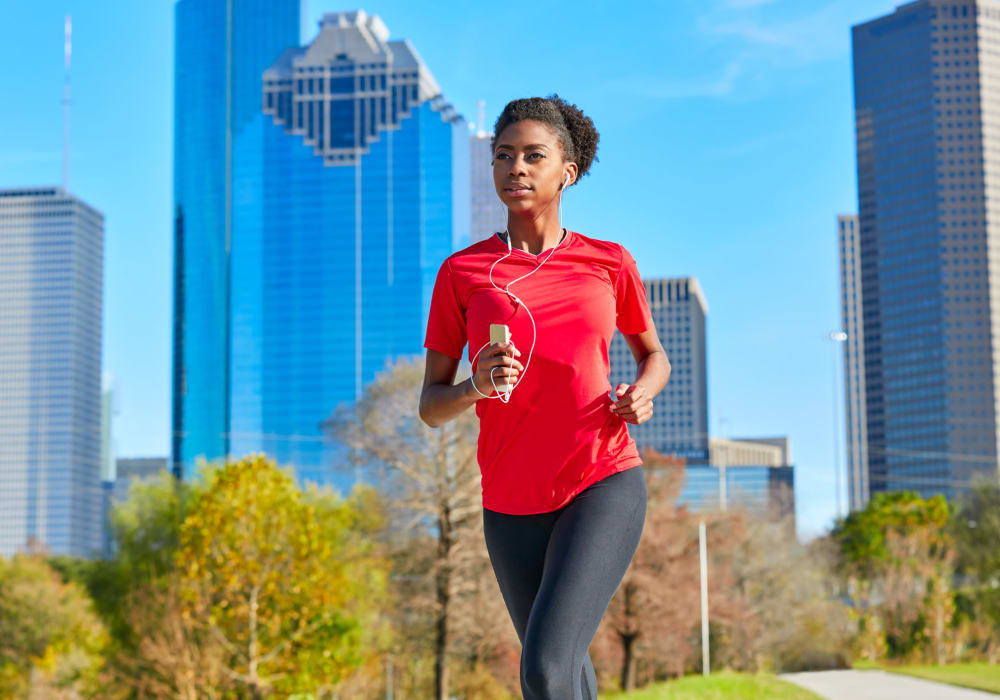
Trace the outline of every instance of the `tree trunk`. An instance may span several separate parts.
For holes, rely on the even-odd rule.
[[[448,672],[447,659],[449,647],[448,618],[450,599],[450,578],[451,574],[450,551],[452,544],[450,509],[446,495],[439,514],[438,571],[436,577],[436,593],[439,606],[435,644],[435,697],[439,700],[447,700],[448,692]]]
[[[634,651],[634,643],[638,636],[635,605],[636,587],[631,581],[626,581],[623,587],[625,629],[620,634],[623,645],[624,657],[621,679],[621,687],[624,692],[629,692],[635,688],[635,671],[636,661]]]
[[[638,635],[632,634],[622,635],[624,654],[624,659],[621,682],[621,687],[624,692],[630,692],[635,689],[636,662],[637,660],[634,653],[634,644]]]

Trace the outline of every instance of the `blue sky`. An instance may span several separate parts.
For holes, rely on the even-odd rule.
[[[733,437],[789,435],[792,442],[800,536],[813,536],[831,525],[834,510],[833,351],[825,334],[840,327],[835,216],[857,208],[849,26],[892,11],[897,3],[874,0],[684,0],[620,3],[538,1],[511,13],[506,5],[446,2],[427,4],[390,0],[361,7],[381,16],[394,38],[408,38],[426,62],[447,97],[470,121],[476,120],[476,100],[485,99],[488,124],[510,98],[557,92],[592,116],[600,132],[599,161],[564,201],[564,224],[594,237],[618,241],[631,250],[643,277],[695,275],[708,298],[709,432]],[[104,367],[116,376],[118,407],[114,428],[119,457],[169,454],[171,357],[173,0],[38,1],[8,4],[0,31],[0,65],[7,66],[0,119],[0,187],[58,184],[61,178],[63,53],[63,17],[73,15],[73,92],[69,189],[106,214]],[[303,41],[311,40],[322,12],[357,8],[325,0],[304,1]]]

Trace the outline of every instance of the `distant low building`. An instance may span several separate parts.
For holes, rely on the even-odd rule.
[[[794,467],[789,463],[790,451],[788,439],[784,437],[770,438],[731,439],[709,438],[710,465],[686,465],[686,479],[679,501],[695,511],[741,508],[753,514],[778,518],[790,516],[794,524]]]
[[[120,502],[127,499],[130,486],[135,479],[144,479],[158,474],[164,470],[169,470],[167,457],[146,457],[144,458],[121,458],[117,460],[117,470],[112,497],[116,501]]]

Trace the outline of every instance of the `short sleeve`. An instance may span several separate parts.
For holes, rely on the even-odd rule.
[[[439,268],[432,294],[424,346],[460,360],[466,343],[466,328],[465,313],[456,292],[450,260],[446,259]]]
[[[632,334],[639,333],[652,328],[653,324],[644,286],[633,258],[625,247],[621,246],[622,258],[620,270],[615,285],[616,307],[616,326],[624,334]]]

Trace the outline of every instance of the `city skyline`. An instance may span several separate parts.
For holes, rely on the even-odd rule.
[[[464,26],[492,26],[486,9],[428,17],[399,2],[367,7],[417,46],[460,113],[471,119],[477,99],[486,99],[488,123],[509,98],[557,91],[592,115],[603,137],[594,170],[567,198],[563,211],[568,227],[620,242],[633,252],[643,277],[696,275],[714,304],[709,334],[710,432],[718,434],[789,434],[798,446],[800,532],[810,536],[827,527],[833,511],[830,420],[831,391],[825,333],[838,327],[836,256],[827,234],[831,214],[855,208],[848,27],[892,9],[893,3],[826,3],[807,10],[779,2],[744,8],[720,1],[703,5],[676,4],[652,41],[610,45],[612,57],[567,52],[565,42],[536,48],[541,71],[527,71],[513,80],[500,52],[481,49],[482,33],[463,31]],[[112,2],[99,11],[54,2],[13,18],[20,31],[3,51],[17,50],[18,62],[33,65],[30,84],[16,76],[11,88],[33,120],[28,125],[21,114],[5,115],[0,125],[0,185],[55,181],[60,170],[43,145],[60,134],[61,48],[62,15],[74,11],[73,190],[104,207],[109,221],[108,336],[105,364],[121,382],[122,414],[116,429],[122,456],[167,453],[169,350],[169,232],[158,220],[170,216],[170,92],[172,65],[172,3],[136,7]],[[583,8],[578,22],[611,21],[608,41],[624,41],[627,28],[665,11],[650,6],[631,8],[609,17],[595,7],[590,19]],[[105,12],[149,31],[141,41],[129,35],[105,35],[99,25]],[[311,27],[332,4],[311,3],[303,24]],[[139,354],[126,348],[136,332],[153,341]],[[563,13],[543,8],[541,18],[563,23]],[[112,97],[103,84],[130,86]],[[456,37],[454,45],[433,40],[442,33]],[[111,54],[133,56],[131,61],[112,61]],[[774,399],[762,406],[757,397],[770,393]],[[715,46],[707,64],[697,58]],[[672,46],[665,56],[655,47]]]

